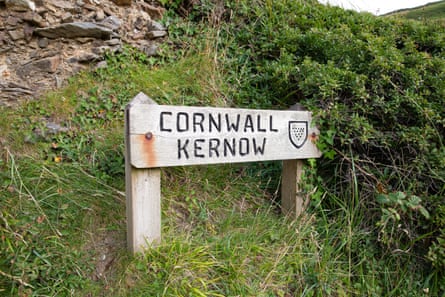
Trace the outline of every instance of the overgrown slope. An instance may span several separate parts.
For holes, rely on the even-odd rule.
[[[108,68],[78,75],[66,89],[12,110],[2,110],[0,143],[2,147],[0,163],[0,295],[13,296],[444,296],[445,238],[444,178],[445,174],[444,30],[440,25],[383,18],[319,5],[316,1],[242,1],[201,1],[200,5],[190,6],[191,1],[162,1],[172,9],[162,20],[169,27],[170,43],[160,50],[161,56],[149,58],[129,48],[107,58]],[[125,218],[123,164],[123,108],[141,90],[161,104],[226,106],[284,109],[297,102],[313,111],[322,134],[319,142],[324,158],[307,162],[304,192],[312,200],[307,214],[296,220],[278,215],[280,162],[162,169],[163,243],[137,256],[128,255],[125,246]],[[179,19],[174,8],[186,17]],[[55,123],[64,128],[54,132]]]
[[[328,207],[338,198],[352,204],[355,197],[364,213],[362,227],[373,231],[375,243],[379,245],[383,254],[399,250],[428,261],[415,261],[427,271],[430,264],[439,272],[445,265],[443,244],[444,240],[445,148],[444,144],[445,126],[445,33],[445,28],[439,23],[425,23],[383,18],[330,7],[318,6],[315,2],[259,1],[254,4],[242,2],[232,7],[228,4],[231,20],[220,28],[220,34],[227,43],[221,42],[220,49],[228,63],[224,65],[233,88],[232,97],[235,105],[284,108],[298,101],[317,114],[322,136],[320,146],[325,156],[313,172],[317,190],[312,200]],[[317,201],[318,194],[324,201]]]
[[[384,236],[389,225],[408,231],[406,236],[389,237],[385,239],[387,245],[406,250],[423,238],[425,244],[440,231],[441,227],[430,223],[428,214],[420,207],[408,204],[420,198],[436,220],[444,216],[439,207],[444,203],[445,149],[444,145],[445,125],[445,64],[444,55],[445,41],[444,28],[439,25],[373,17],[369,14],[358,14],[337,8],[317,7],[306,2],[293,4],[278,1],[271,2],[252,10],[247,7],[238,9],[236,17],[222,32],[235,34],[236,41],[224,47],[225,54],[232,63],[228,69],[239,69],[231,82],[238,87],[233,96],[237,105],[242,104],[276,107],[300,102],[317,114],[323,135],[320,147],[325,151],[325,158],[320,164],[317,174],[325,178],[321,185],[330,195],[348,198],[345,190],[356,191],[361,202],[369,211],[370,224],[379,223]],[[384,211],[379,220],[372,222],[373,210]],[[398,214],[392,219],[384,215],[389,208]],[[398,209],[407,202],[409,207]],[[236,44],[237,48],[231,48],[231,44]]]
[[[408,19],[419,20],[429,21],[434,20],[441,20],[445,18],[445,1],[437,1],[439,2],[429,3],[425,5],[409,9],[405,9],[392,12],[386,15],[389,16],[398,16],[403,17]]]

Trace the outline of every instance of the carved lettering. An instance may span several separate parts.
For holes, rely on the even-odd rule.
[[[251,154],[264,156],[267,138],[251,138],[243,137],[241,138],[226,138],[222,139],[214,138],[205,139],[201,138],[195,139],[178,139],[177,144],[178,153],[177,154],[178,159],[189,159],[190,157],[197,158],[210,158],[233,157],[245,157]]]

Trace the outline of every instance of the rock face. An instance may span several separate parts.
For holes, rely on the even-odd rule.
[[[35,9],[35,4],[33,1],[27,0],[5,0],[5,4],[8,9],[15,11],[25,11],[30,10],[34,11]]]
[[[154,5],[147,0],[47,0],[0,0],[0,105],[12,105],[24,99],[37,98],[43,91],[61,87],[66,79],[81,70],[91,66],[106,67],[106,62],[102,60],[105,53],[120,51],[123,44],[128,44],[139,49],[147,55],[155,55],[159,44],[167,34],[167,30],[159,21],[164,11],[161,7]]]
[[[53,39],[62,38],[67,38],[71,39],[79,37],[88,37],[106,40],[110,38],[112,34],[112,30],[108,28],[94,23],[86,22],[74,22],[72,23],[66,23],[58,25],[48,27],[44,28],[38,28],[34,30],[37,35]]]

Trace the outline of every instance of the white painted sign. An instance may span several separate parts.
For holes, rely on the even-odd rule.
[[[169,106],[150,104],[141,104],[132,106],[128,109],[131,163],[135,168],[150,168],[185,165],[245,162],[273,160],[304,159],[321,156],[315,144],[318,137],[318,130],[311,125],[311,113],[306,111],[293,111],[259,110],[203,107]]]

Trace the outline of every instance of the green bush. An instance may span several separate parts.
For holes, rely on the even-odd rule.
[[[314,181],[319,190],[348,201],[352,192],[359,198],[362,211],[367,213],[362,227],[373,231],[375,242],[381,246],[381,255],[402,249],[407,257],[414,256],[425,260],[426,267],[443,267],[443,224],[436,223],[444,217],[439,207],[444,203],[445,149],[444,143],[445,127],[445,29],[439,24],[384,18],[320,5],[315,1],[226,1],[225,8],[231,20],[217,28],[221,37],[219,48],[220,57],[224,58],[223,71],[228,74],[227,92],[234,105],[258,108],[286,108],[298,101],[313,111],[322,134],[319,145],[325,156],[318,162],[316,175],[322,178]],[[326,198],[323,203],[328,206],[331,202]]]

